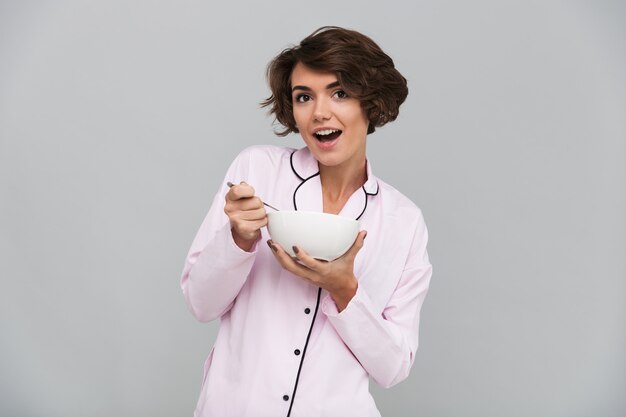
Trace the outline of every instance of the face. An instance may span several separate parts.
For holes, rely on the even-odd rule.
[[[291,76],[292,98],[294,118],[299,131],[307,146],[320,164],[326,166],[341,167],[359,169],[365,161],[366,139],[369,122],[360,104],[359,100],[349,97],[339,84],[336,75],[331,72],[321,72],[313,70],[300,63],[294,67]]]

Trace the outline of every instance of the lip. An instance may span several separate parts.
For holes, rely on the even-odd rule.
[[[325,151],[329,151],[333,149],[337,143],[341,140],[343,133],[343,131],[337,138],[331,141],[325,142],[323,142],[319,141],[313,134],[313,140],[316,145],[320,150]]]

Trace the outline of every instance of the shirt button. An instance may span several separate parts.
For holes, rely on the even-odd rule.
[[[288,401],[289,400],[289,396],[287,395],[283,395],[283,399],[284,401]]]
[[[295,349],[294,352],[295,355],[300,355],[301,351],[299,349]]]
[[[305,314],[309,314],[311,310],[309,309],[311,308],[305,308],[305,311],[304,309]]]

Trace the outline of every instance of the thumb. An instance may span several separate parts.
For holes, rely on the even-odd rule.
[[[363,230],[361,231],[360,231],[356,238],[354,243],[353,244],[347,252],[346,255],[354,258],[360,250],[363,247],[365,238],[367,234],[367,230]]]

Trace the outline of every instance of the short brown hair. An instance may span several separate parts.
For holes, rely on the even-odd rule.
[[[284,50],[269,63],[267,70],[267,79],[272,95],[261,103],[262,107],[269,107],[269,114],[274,114],[275,119],[286,129],[274,132],[279,136],[285,136],[291,132],[298,133],[293,113],[291,86],[291,74],[296,64],[301,63],[314,70],[331,72],[335,73],[341,86],[348,95],[359,100],[369,122],[367,134],[374,132],[376,128],[396,119],[399,113],[399,108],[408,95],[407,81],[395,67],[392,59],[370,38],[356,31],[333,26],[326,26],[318,29],[301,41],[299,45]]]

